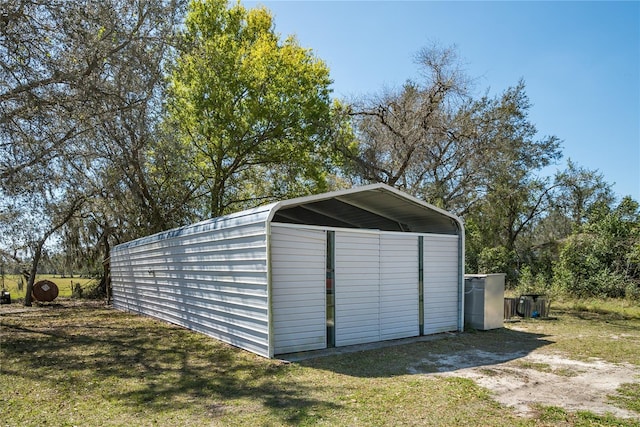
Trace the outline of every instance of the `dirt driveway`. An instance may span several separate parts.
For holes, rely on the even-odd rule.
[[[492,391],[494,397],[499,403],[512,407],[523,416],[533,415],[535,404],[560,407],[570,411],[586,410],[598,414],[610,413],[617,417],[640,420],[640,414],[614,406],[609,396],[614,395],[622,383],[640,383],[640,367],[625,363],[615,364],[595,358],[585,361],[571,360],[559,354],[548,353],[543,351],[502,353],[491,352],[475,349],[471,349],[445,354],[432,354],[408,370],[412,373],[428,376],[451,376],[469,378],[479,385]]]
[[[385,347],[399,346],[397,362],[408,361],[403,371],[426,378],[447,377],[467,378],[491,392],[496,401],[515,410],[519,415],[535,417],[540,410],[537,406],[561,408],[568,412],[587,411],[600,415],[611,414],[616,417],[640,421],[640,412],[635,412],[619,401],[628,402],[636,397],[640,378],[640,363],[628,363],[640,361],[640,322],[628,321],[619,317],[577,313],[547,320],[515,322],[495,330],[456,334],[442,334],[315,351],[291,355],[286,360],[299,361],[320,357],[369,350],[383,354]],[[619,395],[620,388],[632,390],[630,395]],[[561,343],[574,343],[566,347]],[[353,375],[348,369],[343,373]],[[308,366],[317,366],[312,361]],[[611,360],[621,360],[617,364]]]

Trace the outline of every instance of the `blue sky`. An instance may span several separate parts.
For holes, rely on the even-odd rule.
[[[282,36],[296,35],[301,45],[310,49],[330,67],[335,97],[343,98],[379,92],[383,87],[398,87],[408,78],[419,79],[418,68],[413,61],[414,54],[421,48],[435,42],[443,46],[455,45],[470,77],[476,79],[475,91],[478,95],[489,89],[494,96],[524,79],[531,104],[530,119],[537,127],[540,136],[555,135],[563,141],[564,160],[570,158],[580,166],[603,174],[618,196],[630,195],[640,202],[640,2],[481,2],[265,1],[255,2],[243,1],[248,8],[263,4],[274,13],[276,29]],[[564,166],[564,161],[553,169],[549,173]]]

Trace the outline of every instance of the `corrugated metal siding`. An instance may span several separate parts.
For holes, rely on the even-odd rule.
[[[418,237],[414,235],[396,234],[385,234],[380,235],[380,340],[387,340],[415,336],[419,335],[418,279],[419,268],[418,263]]]
[[[424,334],[429,334],[450,331],[458,330],[458,321],[459,305],[458,301],[459,275],[458,252],[458,236],[425,234],[424,239]]]
[[[278,354],[326,348],[326,294],[325,286],[326,274],[326,232],[321,230],[297,228],[272,224],[271,231],[272,302],[273,313],[274,353]]]
[[[265,219],[268,213],[268,209],[258,209],[238,215],[223,217],[184,227],[116,246],[111,253],[111,269],[114,307],[155,317],[201,332],[228,343],[268,357],[268,311],[266,234]]]
[[[169,231],[117,246],[112,250],[111,261],[114,307],[137,312],[173,322],[267,357],[272,354],[326,346],[325,232],[328,227],[336,233],[335,297],[336,345],[341,346],[418,334],[417,281],[417,234],[343,229],[314,220],[319,211],[310,208],[303,218],[289,217],[285,213],[297,207],[334,205],[322,202],[332,199],[350,207],[343,212],[323,212],[325,216],[345,224],[356,214],[366,229],[377,216],[389,219],[374,224],[389,224],[388,230],[408,229],[397,224],[390,225],[388,220],[402,224],[419,233],[460,233],[461,236],[425,234],[425,279],[425,334],[457,329],[459,308],[458,281],[460,263],[457,244],[463,236],[463,225],[456,217],[384,185],[374,185],[359,189],[346,190],[281,202]],[[267,222],[272,222],[280,209],[285,226],[270,224],[275,233],[267,237]],[[286,228],[304,230],[299,233],[279,232]],[[300,221],[307,225],[292,225]]]
[[[336,346],[342,346],[415,336],[419,335],[418,278],[418,236],[401,233],[381,233],[336,231]]]
[[[335,231],[335,274],[336,278],[335,293],[335,316],[336,346],[341,346],[379,341],[379,331],[380,325],[379,246],[380,240],[378,234]]]

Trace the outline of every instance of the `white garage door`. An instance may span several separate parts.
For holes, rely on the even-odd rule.
[[[382,233],[335,231],[335,346],[342,346],[415,336],[419,335],[419,281],[418,236],[399,233]],[[326,348],[327,344],[326,293],[327,232],[322,230],[273,225],[271,238],[273,291],[272,298],[275,354]],[[442,235],[424,235],[423,261],[424,275],[424,334],[458,330],[458,236]]]
[[[348,345],[415,336],[419,335],[418,278],[418,237],[403,234],[387,233],[380,234],[362,233],[336,232],[335,246],[336,308],[335,322],[336,328],[336,346]]]
[[[387,340],[415,336],[419,335],[418,278],[419,269],[418,262],[418,237],[402,234],[381,234],[380,239],[380,340]]]
[[[380,319],[379,248],[380,240],[378,234],[368,233],[353,233],[336,231],[335,236],[335,346],[341,346],[380,341]]]
[[[458,330],[458,284],[459,276],[458,253],[458,236],[452,235],[424,235],[424,335],[449,331]]]
[[[326,272],[325,268],[326,232],[321,230],[298,229],[272,224],[271,244],[272,266],[272,300],[274,332],[274,354],[322,349],[326,347],[325,280]]]

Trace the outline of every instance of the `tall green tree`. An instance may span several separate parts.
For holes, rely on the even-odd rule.
[[[325,63],[315,57],[310,50],[302,48],[292,36],[282,40],[275,31],[272,16],[265,8],[246,9],[239,3],[229,7],[226,0],[195,0],[190,3],[177,61],[171,72],[167,104],[169,113],[168,126],[176,130],[192,166],[192,172],[200,181],[207,214],[213,216],[267,199],[276,191],[285,196],[302,191],[316,191],[325,189],[326,149],[331,146],[331,108],[329,71]]]
[[[553,264],[558,261],[561,248],[565,239],[574,233],[579,231],[592,213],[598,210],[603,206],[613,206],[615,201],[611,187],[597,171],[591,171],[579,166],[569,159],[565,170],[557,173],[554,178],[554,183],[548,196],[549,202],[541,216],[535,220],[533,225],[521,239],[519,246],[522,259],[528,264],[533,275],[543,277],[547,282],[551,282]]]
[[[593,208],[602,205],[613,205],[615,198],[611,186],[604,179],[603,175],[597,172],[581,167],[568,158],[566,170],[561,172],[556,175],[555,180],[559,188],[556,198],[555,207],[563,213],[571,222],[576,227],[580,227],[586,220]]]
[[[347,161],[346,173],[355,175],[357,182],[381,182],[398,187],[427,201],[462,216],[468,224],[467,251],[469,271],[507,271],[511,280],[515,279],[522,249],[518,244],[544,216],[551,204],[555,182],[537,177],[537,172],[561,158],[560,141],[556,136],[539,137],[535,126],[528,117],[530,106],[523,80],[496,96],[485,95],[476,99],[468,93],[469,78],[464,75],[455,49],[435,46],[421,51],[417,58],[423,75],[422,81],[409,81],[398,91],[387,91],[384,95],[353,104],[351,112],[357,143],[356,147],[343,150]]]
[[[184,17],[186,0],[110,0],[103,3],[103,9],[97,11],[93,19],[101,26],[98,31],[109,31],[111,44],[122,47],[108,59],[108,74],[103,75],[96,85],[100,95],[96,99],[98,103],[110,105],[110,110],[91,121],[92,127],[84,141],[91,149],[91,167],[85,170],[85,185],[94,194],[82,211],[81,218],[66,225],[64,229],[63,250],[81,254],[84,267],[96,273],[100,272],[113,244],[188,223],[194,219],[192,197],[197,185],[177,171],[183,170],[180,153],[172,141],[172,135],[162,129],[161,123],[166,85],[164,68],[171,60],[174,52],[175,34]],[[108,271],[104,270],[101,275],[100,289],[105,293]]]
[[[524,81],[520,81],[516,86],[507,89],[500,96],[492,98],[485,96],[479,100],[482,122],[479,134],[491,141],[491,151],[485,159],[482,169],[484,180],[481,200],[465,218],[473,222],[478,231],[473,235],[481,241],[472,243],[481,253],[472,254],[478,261],[478,265],[470,266],[471,271],[484,270],[497,263],[508,266],[506,273],[510,282],[515,281],[519,267],[524,261],[522,240],[535,226],[548,210],[553,196],[554,184],[549,178],[539,178],[538,172],[561,158],[560,141],[556,136],[539,137],[535,126],[530,120],[528,114],[531,105],[525,91]]]
[[[149,142],[155,140],[153,129],[161,112],[162,65],[166,59],[169,37],[180,15],[180,0],[107,0],[99,2],[84,0],[7,0],[3,5],[0,17],[0,178],[0,227],[12,231],[0,244],[29,258],[31,272],[35,273],[45,242],[55,234],[67,236],[73,233],[61,233],[73,219],[75,228],[86,218],[106,218],[102,214],[121,203],[128,206],[149,188],[144,171]],[[163,221],[154,214],[164,209],[147,209],[151,204],[138,203],[127,218],[122,218],[124,211],[116,211],[117,218],[110,216],[99,235],[112,236],[118,223],[125,230],[140,222],[144,225]],[[29,305],[30,291],[28,287],[25,303]],[[157,193],[148,197],[157,204]],[[17,209],[19,215],[5,215]],[[137,217],[150,218],[149,221],[138,221]],[[101,212],[89,217],[86,212]],[[102,255],[109,254],[107,244]]]

